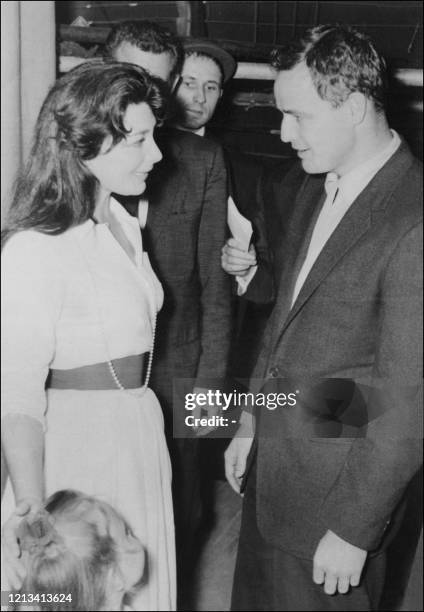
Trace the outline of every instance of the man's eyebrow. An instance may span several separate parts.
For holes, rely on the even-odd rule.
[[[189,75],[182,74],[180,78],[193,81],[197,81],[198,79],[197,77]],[[213,79],[209,79],[205,82],[208,83],[213,83],[218,85],[219,86],[220,86],[220,82],[217,80]]]

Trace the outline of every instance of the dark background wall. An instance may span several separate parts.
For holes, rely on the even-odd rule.
[[[422,67],[423,62],[422,41],[422,3],[415,1],[308,1],[249,1],[163,2],[157,0],[153,2],[98,1],[90,2],[56,2],[57,23],[68,24],[81,15],[95,27],[106,27],[112,23],[127,19],[154,19],[175,30],[178,17],[182,15],[181,5],[187,5],[191,11],[191,34],[201,35],[228,43],[237,43],[246,47],[240,50],[238,59],[248,59],[250,47],[256,57],[262,54],[264,60],[272,47],[285,42],[308,27],[318,23],[340,22],[358,26],[378,41],[381,51],[404,67]]]
[[[101,45],[111,24],[126,19],[153,19],[176,31],[209,37],[216,40],[240,61],[267,61],[270,51],[273,47],[284,43],[314,24],[336,22],[353,25],[371,36],[387,59],[391,71],[400,68],[423,69],[423,32],[422,3],[415,1],[248,1],[162,2],[157,0],[153,2],[104,1],[100,2],[56,2],[56,19],[58,25],[70,25],[77,17],[83,17],[91,26],[85,29],[92,39],[85,42],[62,36],[62,52],[65,43],[65,53],[71,55],[101,53]],[[291,147],[282,144],[279,138],[280,115],[271,103],[272,81],[234,79],[227,87],[212,126],[217,136],[227,144],[269,162],[292,156]],[[422,158],[422,87],[407,87],[393,79],[390,89],[388,113],[392,127],[404,135],[416,155]]]

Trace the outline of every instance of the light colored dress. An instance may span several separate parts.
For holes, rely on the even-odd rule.
[[[146,549],[148,556],[148,582],[131,605],[134,610],[175,610],[175,560],[170,463],[163,430],[163,417],[157,398],[151,390],[108,390],[100,391],[44,389],[49,368],[68,369],[142,353],[150,350],[156,314],[163,302],[162,289],[143,250],[139,225],[118,203],[112,200],[110,208],[136,253],[135,264],[113,236],[106,224],[96,224],[90,220],[57,236],[50,236],[32,231],[19,232],[7,242],[2,255],[3,294],[2,313],[2,413],[22,413],[38,419],[45,427],[45,479],[47,496],[59,489],[73,488],[107,501],[125,517]],[[5,520],[14,506],[11,488],[8,483],[3,503]]]

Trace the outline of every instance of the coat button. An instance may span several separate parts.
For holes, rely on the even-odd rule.
[[[276,366],[274,366],[270,368],[268,374],[270,378],[277,378],[279,375],[279,368]]]

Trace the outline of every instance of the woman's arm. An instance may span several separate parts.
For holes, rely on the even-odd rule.
[[[40,509],[44,495],[43,461],[44,447],[44,433],[41,423],[34,418],[24,415],[8,414],[2,420],[2,452],[15,496],[16,506],[14,511],[3,526],[2,535],[5,569],[10,588],[19,590],[25,577],[25,568],[21,560],[21,551],[17,535],[17,529],[23,517]]]
[[[56,347],[56,327],[60,312],[63,293],[63,282],[58,261],[58,248],[53,238],[34,232],[20,232],[9,239],[2,251],[2,282],[3,290],[1,299],[2,317],[2,386],[1,390],[2,434],[2,446],[9,477],[12,483],[16,502],[26,497],[42,500],[43,496],[43,463],[45,418],[47,407],[45,384]]]
[[[17,504],[24,499],[29,499],[42,501],[44,494],[43,462],[44,446],[44,434],[41,422],[27,415],[15,414],[6,414],[2,420],[2,446],[9,477],[13,488],[15,499]]]
[[[45,416],[47,408],[45,383],[55,350],[55,333],[63,291],[61,278],[57,270],[59,266],[57,252],[54,241],[49,237],[33,232],[22,232],[15,235],[6,243],[2,253],[2,372],[1,400],[2,416],[2,448],[7,470],[14,492],[16,508],[3,526],[3,544],[6,571],[11,587],[19,588],[24,576],[16,530],[24,515],[38,510],[43,501],[44,493],[43,461]]]

